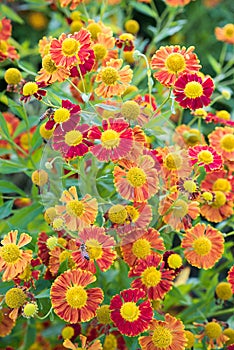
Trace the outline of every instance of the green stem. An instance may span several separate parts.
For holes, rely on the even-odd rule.
[[[221,51],[219,61],[222,68],[224,62],[227,50],[227,45],[229,44],[225,43],[224,44]]]
[[[170,98],[171,96],[172,88],[170,88],[169,93],[168,95],[157,109],[156,112],[160,111],[163,106],[165,105]]]
[[[83,1],[82,2],[83,8],[87,21],[90,17],[88,13],[87,9]]]
[[[234,235],[234,231],[232,231],[226,234],[224,232],[224,237],[228,237]]]
[[[234,312],[234,308],[228,308],[230,309],[225,309],[224,311],[224,309],[217,311],[213,313],[208,314],[207,318],[211,317],[224,315],[227,314],[233,314]]]
[[[52,312],[53,308],[52,306],[49,311],[48,310],[47,314],[41,317],[37,315],[36,317],[41,320],[42,320],[48,317],[51,312]]]
[[[209,107],[211,106],[218,101],[224,98],[222,97],[224,96],[220,95],[215,98],[214,99],[210,104]]]

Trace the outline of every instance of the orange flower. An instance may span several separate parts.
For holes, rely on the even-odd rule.
[[[222,27],[216,27],[215,30],[215,35],[217,40],[231,44],[234,44],[234,24],[229,23]]]
[[[87,271],[83,271],[79,269],[75,270],[67,271],[62,274],[58,277],[56,279],[52,285],[50,295],[52,304],[54,311],[59,317],[67,322],[74,323],[82,322],[86,322],[95,317],[96,311],[98,307],[103,300],[103,291],[99,288],[93,288],[85,289],[89,284],[95,282],[96,278],[93,274]]]
[[[169,314],[165,314],[165,321],[152,320],[149,326],[149,336],[141,336],[138,340],[140,344],[142,350],[184,350],[186,346],[187,340],[185,335],[184,326],[182,322]]]
[[[113,49],[115,45],[115,41],[114,37],[103,33],[97,33],[97,38],[92,46],[92,48],[94,51],[96,61],[96,65],[94,69],[98,67],[98,62],[101,62],[102,66],[106,66],[106,64],[112,57],[112,59],[116,59],[118,58],[118,54],[117,50],[111,50]]]
[[[191,46],[187,49],[184,47],[180,48],[177,44],[176,46],[163,46],[158,49],[152,58],[151,65],[152,69],[157,71],[153,76],[162,84],[168,86],[172,86],[177,78],[181,75],[185,73],[191,73],[197,71],[202,67],[199,65],[199,61],[196,54],[193,52],[195,47]]]
[[[81,344],[81,348],[77,343],[75,344],[74,344],[70,341],[72,340],[67,339],[63,342],[63,346],[68,349],[75,350],[79,349],[90,350],[102,350],[103,348],[101,343],[100,340],[96,340],[92,343],[94,344],[89,345],[87,341],[87,337],[86,337],[81,334],[79,336]]]
[[[115,96],[121,96],[127,88],[132,79],[133,73],[128,64],[121,69],[123,63],[123,59],[111,59],[107,62],[105,67],[101,68],[100,72],[97,74],[95,82],[101,83],[95,90],[96,95],[105,98],[109,98]]]
[[[70,10],[75,10],[79,4],[83,2],[83,0],[59,0],[61,7],[66,7],[70,6]]]
[[[51,56],[52,55],[48,54],[43,57],[42,62],[42,68],[39,70],[38,75],[35,80],[39,82],[44,82],[47,84],[51,84],[57,81],[60,82],[64,81],[68,78],[70,74],[69,72],[66,68],[61,66],[57,66],[53,60],[52,61]]]
[[[232,291],[234,295],[234,265],[233,265],[228,272],[228,276],[227,279],[228,281],[231,285]]]
[[[11,21],[11,20],[4,17],[0,21],[0,40],[8,40],[11,35],[12,30]]]
[[[9,334],[10,334],[12,330],[15,325],[15,320],[11,319],[9,315],[11,312],[12,311],[8,308],[4,308],[6,307],[0,309],[0,337],[5,337]]]
[[[8,58],[12,60],[20,59],[19,58],[19,56],[15,48],[16,47],[14,47],[7,42],[9,41],[1,40],[0,41],[0,63]]]
[[[202,216],[203,216],[209,221],[217,223],[222,221],[229,217],[233,214],[233,202],[229,194],[225,194],[224,192],[218,190],[213,192],[214,196],[214,200],[210,203],[206,203],[201,206],[200,211]]]
[[[30,262],[32,258],[32,250],[26,250],[24,251],[19,248],[21,248],[30,242],[31,242],[32,238],[28,234],[24,233],[21,233],[17,244],[18,230],[11,230],[8,234],[4,236],[3,240],[1,240],[2,247],[0,247],[0,271],[5,270],[2,277],[2,281],[8,281],[12,279],[22,272]]]
[[[58,215],[61,215],[62,219],[64,219],[67,228],[72,231],[81,230],[86,227],[92,224],[95,220],[98,210],[98,204],[96,199],[91,197],[89,194],[85,195],[83,199],[79,200],[75,186],[71,186],[68,190],[63,191],[60,201],[64,202],[66,205],[57,206],[55,207]]]
[[[58,273],[60,266],[63,262],[67,261],[67,269],[71,269],[75,267],[76,266],[74,261],[72,258],[72,251],[75,251],[77,247],[76,246],[75,240],[70,240],[65,242],[64,250],[61,246],[57,246],[49,251],[49,255],[50,255],[48,268],[52,275],[56,275]]]
[[[208,269],[213,267],[217,261],[221,258],[224,251],[224,239],[222,233],[216,229],[209,225],[201,224],[199,223],[190,229],[186,231],[181,243],[181,247],[185,249],[184,253],[185,257],[191,265],[195,266],[199,268]]]
[[[199,343],[204,343],[207,345],[207,349],[218,349],[223,348],[224,344],[228,341],[229,337],[228,336],[224,334],[222,327],[222,322],[219,322],[214,319],[211,320],[213,321],[204,324],[194,323],[195,326],[203,327],[203,331],[197,336]]]
[[[234,128],[228,127],[216,127],[214,131],[209,134],[208,138],[211,146],[216,149],[217,152],[223,157],[224,161],[234,161]]]
[[[208,174],[207,173],[205,178],[201,183],[201,189],[205,190],[206,191],[219,191],[224,192],[227,196],[228,194],[228,198],[234,199],[234,178],[231,174],[229,175],[227,171],[225,169],[221,169]]]
[[[168,4],[170,6],[175,7],[180,6],[184,6],[190,3],[191,0],[165,0],[166,4]]]

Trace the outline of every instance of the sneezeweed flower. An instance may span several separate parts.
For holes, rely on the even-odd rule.
[[[213,80],[209,77],[203,79],[197,74],[185,73],[176,80],[174,84],[173,92],[175,96],[175,100],[184,108],[188,108],[192,110],[197,110],[195,109],[201,108],[210,104],[210,98],[213,92],[214,88],[214,84]]]
[[[72,231],[81,230],[85,227],[89,226],[94,223],[97,214],[98,208],[98,204],[96,199],[91,197],[89,194],[85,195],[80,201],[78,198],[77,191],[75,186],[71,186],[68,190],[64,190],[60,199],[60,201],[64,203],[64,205],[58,205],[55,207],[57,212],[64,220],[68,229]]]
[[[194,334],[190,331],[189,330],[185,330],[185,334],[187,342],[186,345],[186,349],[190,349],[193,348],[195,342],[195,338]]]
[[[124,198],[128,200],[139,202],[144,202],[150,198],[158,192],[158,184],[159,182],[158,175],[153,158],[147,155],[144,155],[139,158],[137,162],[132,162],[127,160],[123,160],[118,162],[119,165],[114,167],[113,176],[114,174],[114,182],[117,192]]]
[[[162,148],[158,148],[159,155],[163,156],[162,157],[162,164],[161,173],[163,177],[164,182],[168,189],[169,188],[177,183],[173,183],[173,180],[178,179],[178,177],[184,178],[185,177],[189,176],[191,173],[191,167],[189,162],[189,158],[187,150],[178,148],[176,147],[166,147]]]
[[[91,146],[90,150],[100,161],[104,161],[115,160],[122,158],[130,151],[133,145],[133,132],[129,125],[125,120],[121,119],[114,119],[110,118],[110,119],[102,121],[102,130],[96,126],[91,127],[88,135],[89,139],[93,140],[100,143]]]
[[[43,187],[44,185],[48,183],[49,179],[48,173],[45,170],[41,169],[39,170],[35,170],[32,174],[31,178],[33,183],[34,184],[39,187]]]
[[[57,66],[53,60],[52,59],[50,54],[48,54],[43,57],[42,62],[42,68],[38,71],[38,76],[34,79],[39,82],[43,82],[49,85],[57,81],[59,82],[63,82],[64,81],[69,77],[70,73],[65,67],[61,66]]]
[[[165,269],[169,269],[173,271],[176,277],[183,268],[183,263],[182,259],[180,255],[171,250],[167,250],[163,255],[163,260],[165,264],[164,267]]]
[[[106,66],[101,68],[100,72],[98,72],[97,76],[95,81],[100,84],[95,90],[96,95],[105,98],[109,98],[115,96],[121,96],[129,86],[132,79],[133,72],[128,65],[122,67],[123,61],[122,59],[110,59],[106,64]]]
[[[177,45],[175,46],[161,46],[156,52],[153,56],[151,62],[151,68],[158,71],[153,76],[162,84],[168,86],[173,86],[177,78],[182,74],[187,73],[191,73],[197,71],[201,68],[197,55],[193,52],[195,47],[191,46],[187,49],[185,47],[181,47]]]
[[[31,81],[25,83],[22,88],[22,95],[20,98],[21,101],[25,102],[25,103],[30,101],[30,100],[33,95],[36,99],[40,100],[45,96],[47,92],[44,90],[40,88],[45,86],[46,85],[42,82],[35,82]]]
[[[12,279],[22,272],[30,262],[32,258],[32,250],[21,250],[21,248],[31,242],[32,238],[28,234],[24,233],[21,233],[17,244],[18,230],[12,230],[6,235],[4,237],[1,241],[2,246],[0,248],[0,271],[4,271],[2,278],[2,282],[8,281]]]
[[[101,271],[105,271],[109,269],[113,263],[116,257],[116,253],[114,250],[115,240],[110,236],[105,233],[105,229],[102,227],[91,226],[93,227],[88,227],[79,232],[79,236],[77,244],[79,249],[72,253],[72,257],[77,266],[78,267],[87,271],[94,273],[96,273],[96,264]],[[84,243],[87,254],[87,258],[85,257],[81,246]]]
[[[0,337],[4,337],[10,334],[15,325],[15,320],[9,317],[9,315],[11,311],[9,308],[4,307],[0,309]]]
[[[61,335],[59,335],[59,339],[63,339],[64,340],[68,339],[72,341],[76,339],[81,332],[81,328],[80,324],[72,324],[68,323],[63,327],[61,331]]]
[[[59,0],[59,2],[62,8],[65,7],[66,7],[70,6],[70,10],[75,10],[79,4],[83,2],[83,0]]]
[[[59,125],[63,125],[63,123],[67,122],[70,120],[74,125],[75,126],[80,120],[79,114],[80,110],[81,110],[79,105],[74,104],[68,100],[62,100],[61,107],[55,110],[49,118],[45,126],[46,130],[50,130]]]
[[[136,20],[130,19],[125,22],[124,26],[127,32],[128,32],[134,35],[138,33],[140,29],[140,25],[139,24]]]
[[[190,200],[196,200],[199,196],[199,187],[198,183],[195,179],[191,178],[187,178],[183,179],[180,178],[178,181],[177,185],[178,191],[179,191],[187,196],[186,197]]]
[[[210,146],[214,147],[218,153],[222,156],[225,162],[230,160],[233,161],[234,159],[234,128],[228,127],[216,127],[215,130],[210,133],[208,137],[209,138]]]
[[[128,349],[124,339],[120,332],[116,330],[110,332],[105,336],[103,346],[103,350],[112,350],[117,349],[122,350],[126,350]]]
[[[227,336],[229,338],[226,342],[225,344],[228,345],[232,345],[230,344],[234,345],[234,329],[230,328],[226,328],[225,330],[224,328],[223,334]],[[233,348],[228,348],[228,350],[233,350]]]
[[[5,295],[5,302],[8,307],[12,309],[11,313],[10,311],[9,317],[14,320],[16,320],[20,308],[26,303],[27,297],[26,293],[20,288],[12,288],[8,290]]]
[[[95,317],[96,311],[98,307],[103,300],[103,291],[99,288],[86,288],[89,284],[95,282],[96,278],[93,274],[87,271],[83,271],[79,269],[71,271],[69,270],[58,276],[52,285],[50,293],[52,305],[55,313],[62,319],[66,321],[71,323],[86,322]]]
[[[227,196],[228,194],[228,198],[234,199],[234,180],[233,176],[228,173],[225,169],[219,169],[221,170],[214,171],[210,173],[206,174],[206,175],[205,179],[201,182],[201,189],[208,191],[219,191],[224,192]]]
[[[233,214],[233,201],[231,196],[221,191],[213,191],[213,198],[211,202],[208,202],[201,205],[200,210],[202,216],[203,216],[209,221],[217,223],[222,221],[229,217]]]
[[[199,223],[190,229],[186,231],[183,238],[181,243],[181,247],[185,249],[184,251],[184,255],[187,260],[191,265],[199,268],[208,269],[212,268],[218,260],[220,260],[223,254],[224,250],[224,239],[222,233],[216,229],[209,225],[201,224]]]
[[[127,289],[121,291],[120,295],[116,295],[111,299],[110,306],[110,316],[115,325],[121,333],[130,337],[136,336],[148,329],[149,323],[152,319],[153,315],[153,311],[149,300],[145,300],[145,291],[138,289]]]
[[[221,156],[217,152],[215,148],[210,146],[202,146],[199,145],[189,148],[188,152],[190,159],[192,165],[196,165],[200,167],[202,166],[205,168],[206,172],[211,172],[215,170],[217,170],[221,168],[223,164]]]
[[[168,4],[170,6],[174,7],[181,6],[181,7],[186,5],[190,3],[191,0],[165,0],[166,4]]]
[[[114,37],[103,33],[97,33],[97,38],[92,46],[97,64],[95,65],[98,66],[99,61],[104,67],[108,61],[112,58],[112,59],[116,59],[118,58],[118,54],[117,50],[111,50],[113,49],[115,45],[115,41]]]
[[[12,29],[11,20],[4,17],[0,21],[0,40],[8,40],[11,35]]]
[[[132,288],[142,289],[150,300],[163,299],[167,293],[172,287],[173,281],[175,276],[173,271],[168,269],[164,269],[164,261],[162,264],[162,257],[158,254],[154,253],[154,254],[149,255],[145,258],[138,261],[136,265],[135,264],[129,273],[129,277],[137,277],[131,284]]]
[[[22,316],[29,319],[30,318],[32,318],[36,316],[38,312],[38,306],[36,302],[37,301],[30,301],[32,302],[28,302],[23,306],[22,315]]]
[[[97,321],[101,324],[107,325],[111,323],[112,323],[110,316],[110,306],[108,305],[103,305],[99,307],[96,312],[97,316]]]
[[[10,45],[8,41],[2,40],[0,40],[0,62],[7,60],[5,59],[9,59],[14,60],[19,59],[19,56],[14,46]]]
[[[206,344],[208,345],[208,349],[213,349],[222,348],[226,342],[230,338],[224,334],[221,326],[221,322],[216,321],[218,320],[213,319],[212,321],[205,324],[194,323],[194,325],[199,327],[203,327],[203,329],[201,333],[197,337],[200,343],[204,338]]]
[[[139,337],[138,340],[140,344],[142,350],[172,350],[184,350],[186,346],[187,339],[185,334],[183,322],[179,320],[167,313],[165,316],[165,321],[161,321],[153,319],[149,326],[149,335]]]
[[[70,341],[72,340],[66,339],[64,340],[63,345],[65,348],[73,350],[81,349],[88,350],[103,350],[102,344],[101,344],[100,340],[96,340],[90,345],[87,341],[87,337],[86,337],[81,334],[79,335],[81,346],[80,348],[78,344],[79,343],[74,344]]]
[[[234,24],[229,23],[222,27],[216,27],[215,30],[215,35],[217,40],[230,44],[234,44]]]
[[[10,68],[8,69],[7,69],[4,75],[4,78],[8,85],[14,86],[20,83],[22,79],[22,76],[20,71],[16,68]]]
[[[228,272],[228,276],[227,279],[228,281],[231,285],[232,291],[234,295],[234,266],[232,266]]]
[[[66,262],[66,267],[64,267],[64,270],[73,269],[77,266],[76,265],[72,257],[72,251],[76,251],[76,245],[74,240],[67,240],[66,243],[65,247],[63,248],[59,246],[55,246],[54,248],[50,249],[49,254],[50,255],[49,262],[48,266],[49,270],[53,276],[57,274],[59,270],[60,266],[63,262]]]
[[[215,292],[215,296],[219,299],[225,301],[230,299],[231,297],[232,299],[233,292],[232,294],[231,284],[228,282],[220,282],[216,287]]]
[[[182,148],[185,148],[192,147],[198,144],[201,145],[206,144],[204,136],[201,133],[198,129],[192,128],[187,125],[183,124],[181,124],[175,128],[175,132],[173,136],[173,141],[177,144]]]

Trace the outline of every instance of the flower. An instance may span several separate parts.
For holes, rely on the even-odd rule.
[[[228,196],[228,198],[234,199],[234,179],[232,175],[228,174],[228,173],[225,169],[221,168],[220,170],[214,171],[210,173],[206,174],[205,178],[201,183],[201,189],[208,191],[219,191],[224,192],[224,194]]]
[[[120,332],[122,334],[129,336],[129,337],[136,336],[148,329],[149,323],[152,319],[153,315],[153,311],[149,300],[144,301],[145,293],[143,290],[137,289],[128,289],[120,291],[120,295],[116,295],[111,299],[110,306],[110,315],[113,322]]]
[[[110,50],[113,49],[115,45],[115,41],[114,37],[104,33],[97,33],[97,38],[92,46],[97,64],[96,63],[96,67],[98,66],[98,62],[101,62],[102,66],[106,66],[106,62],[108,62],[112,57],[112,59],[116,59],[118,58],[118,54],[117,50]]]
[[[49,120],[46,123],[45,127],[48,131],[59,125],[63,125],[63,123],[67,122],[70,120],[73,125],[74,126],[79,123],[80,119],[79,113],[81,109],[79,105],[74,104],[68,100],[62,100],[61,107],[57,109],[49,116]]]
[[[209,138],[210,146],[214,147],[218,153],[222,156],[225,162],[228,161],[234,161],[234,128],[229,127],[225,126],[226,127],[216,127],[215,130],[210,133],[208,137]]]
[[[189,4],[191,0],[165,0],[166,3],[170,6],[175,7],[180,6],[184,6],[188,4],[188,2]]]
[[[61,6],[62,7],[66,7],[70,6],[70,10],[75,10],[79,4],[83,2],[83,0],[59,0],[59,2]]]
[[[64,340],[63,345],[66,348],[73,350],[81,349],[88,350],[102,350],[103,348],[101,343],[100,340],[95,340],[90,346],[87,341],[87,337],[86,337],[81,334],[79,336],[81,344],[81,348],[76,346],[78,346],[77,342],[76,344],[74,344],[70,341],[72,340],[66,339]]]
[[[227,279],[230,284],[231,284],[232,291],[234,294],[234,266],[232,266],[228,272],[228,275]]]
[[[34,96],[36,99],[41,100],[43,96],[47,95],[46,94],[46,91],[40,88],[45,86],[43,82],[35,82],[29,81],[24,84],[22,90],[22,95],[20,98],[20,100],[26,103],[27,102],[32,98],[30,97]]]
[[[221,168],[223,164],[221,156],[217,153],[214,147],[197,145],[198,146],[190,147],[188,151],[188,152],[190,159],[192,165],[196,164],[199,166],[203,166],[207,172],[211,172],[211,171],[220,169]]]
[[[96,274],[96,270],[95,263],[101,271],[105,271],[109,269],[113,263],[116,257],[116,253],[113,249],[115,244],[115,240],[111,237],[106,234],[104,227],[99,227],[94,226],[86,228],[79,232],[79,238],[77,244],[80,249],[72,253],[72,257],[77,266],[78,267],[85,270]],[[88,259],[85,258],[82,249],[82,245],[85,245],[86,250]]]
[[[233,294],[232,290],[231,285],[229,282],[221,282],[217,284],[215,291],[215,296],[221,300],[225,300],[224,301],[231,299]]]
[[[196,180],[192,178],[187,178],[181,179],[181,177],[178,181],[177,186],[178,190],[186,195],[186,197],[190,200],[194,200],[198,198],[199,194],[199,188],[198,184]]]
[[[225,192],[219,191],[213,191],[213,200],[210,202],[202,204],[202,205],[200,209],[201,215],[203,216],[209,221],[217,223],[222,221],[229,217],[233,214],[233,204],[232,197],[228,194],[223,193]]]
[[[96,126],[91,127],[88,136],[91,140],[98,140],[100,144],[93,145],[90,150],[100,161],[104,161],[115,160],[122,158],[130,151],[133,145],[133,131],[129,128],[129,124],[123,119],[114,119],[110,118],[110,119],[102,121],[102,131]]]
[[[192,52],[196,49],[192,46],[187,49],[183,46],[182,48],[178,45],[174,46],[161,46],[156,52],[153,56],[151,62],[151,68],[158,71],[153,76],[162,84],[168,86],[173,86],[177,78],[184,73],[191,73],[200,69],[202,65],[199,65],[199,61],[196,54]]]
[[[100,72],[98,72],[97,76],[95,81],[100,84],[95,90],[96,95],[105,98],[109,98],[115,96],[121,96],[127,88],[132,79],[133,73],[128,64],[122,68],[121,67],[123,63],[123,59],[110,59],[106,64],[106,66],[101,68]]]
[[[52,285],[50,293],[51,301],[54,311],[59,317],[67,322],[73,323],[84,322],[88,321],[94,317],[97,309],[100,304],[103,300],[103,291],[99,288],[86,288],[89,284],[95,282],[96,278],[93,274],[87,271],[83,271],[79,269],[74,270],[69,270],[57,277]]]
[[[57,66],[53,60],[52,59],[50,54],[48,54],[43,57],[42,62],[42,68],[38,71],[38,76],[34,79],[39,82],[44,82],[47,84],[51,84],[57,81],[59,82],[63,82],[64,81],[69,77],[70,73],[65,67],[61,66]]]
[[[22,75],[20,71],[16,68],[10,68],[5,71],[4,78],[7,83],[7,84],[12,85],[16,85],[20,83],[22,79]]]
[[[11,319],[16,320],[19,310],[26,302],[27,296],[25,292],[20,288],[12,288],[8,290],[5,295],[5,302],[8,307],[12,309],[14,309],[10,312],[9,316]]]
[[[172,287],[174,276],[174,271],[168,269],[164,269],[164,263],[161,264],[162,257],[158,254],[154,253],[149,255],[143,259],[139,259],[139,261],[132,268],[129,273],[129,277],[138,277],[131,284],[131,288],[138,288],[144,290],[149,299],[154,300],[159,299],[163,299],[166,294]]]
[[[153,319],[149,326],[149,335],[139,337],[138,340],[140,344],[142,350],[183,350],[185,349],[187,340],[185,335],[184,326],[182,322],[174,317],[167,313],[165,316],[165,321],[162,321]]]
[[[19,56],[14,46],[10,45],[8,42],[9,41],[1,40],[0,41],[0,63],[8,58],[12,60],[19,59]]]
[[[159,183],[157,170],[154,167],[155,163],[152,157],[144,155],[139,158],[137,162],[132,162],[127,160],[123,160],[118,162],[119,165],[114,167],[114,183],[117,190],[122,197],[126,199],[138,202],[142,202],[147,200],[153,196],[158,190],[158,183]]]
[[[185,249],[184,252],[185,257],[191,265],[195,266],[199,268],[208,269],[212,268],[215,264],[221,258],[224,251],[224,239],[222,233],[216,229],[209,225],[201,224],[199,223],[190,229],[186,231],[183,238],[181,243],[181,247]]]
[[[214,85],[213,80],[209,77],[203,79],[197,74],[185,73],[178,78],[175,82],[173,92],[175,96],[175,100],[184,108],[188,108],[194,110],[201,108],[210,104],[210,97],[212,94],[214,89]]]
[[[64,190],[60,199],[66,205],[56,205],[56,210],[58,214],[64,219],[67,228],[72,231],[81,230],[94,222],[97,214],[98,208],[98,204],[96,199],[91,197],[89,194],[85,195],[83,199],[79,200],[75,186],[71,186],[68,190]]]
[[[4,17],[0,21],[0,40],[8,40],[10,38],[12,30],[11,20]]]
[[[215,30],[215,35],[217,40],[231,44],[234,44],[234,24],[229,23],[222,27],[216,27]]]
[[[15,325],[15,320],[11,319],[9,315],[11,312],[12,311],[8,308],[4,307],[0,309],[0,337],[5,337],[9,334],[10,334],[12,330]]]
[[[28,234],[24,233],[21,233],[17,244],[18,230],[12,230],[6,235],[4,237],[1,241],[2,246],[0,248],[0,271],[4,271],[2,278],[2,281],[8,281],[12,279],[22,272],[30,262],[32,258],[32,250],[26,250],[24,251],[20,249],[27,244],[31,242],[32,238]]]
[[[229,338],[224,334],[221,326],[221,322],[219,322],[214,319],[211,320],[213,321],[204,324],[194,323],[196,326],[203,327],[204,330],[200,333],[198,337],[197,337],[200,342],[204,339],[206,344],[208,345],[208,349],[213,349],[222,348],[223,346]]]

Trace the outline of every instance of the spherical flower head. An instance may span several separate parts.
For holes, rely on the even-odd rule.
[[[104,324],[106,325],[111,323],[112,322],[110,316],[110,306],[108,305],[102,305],[102,307],[101,305],[99,309],[98,307],[96,314],[97,314],[97,319],[99,323]]]
[[[186,349],[191,349],[194,345],[195,341],[195,337],[193,333],[187,330],[185,330],[185,334],[187,342],[186,347]]]
[[[36,302],[29,302],[25,304],[23,308],[23,314],[22,312],[23,317],[27,318],[31,318],[35,317],[38,312],[38,306]]]
[[[11,68],[7,69],[4,75],[4,78],[7,83],[7,84],[14,85],[18,84],[21,81],[22,77],[21,72],[16,68]]]
[[[57,215],[57,213],[55,207],[51,207],[47,208],[44,214],[44,218],[47,223],[50,224],[51,224]]]
[[[227,282],[221,282],[216,286],[215,293],[217,297],[218,298],[225,301],[225,300],[229,300],[232,296],[233,295],[231,287],[231,284]]]
[[[29,96],[33,95],[38,92],[38,87],[37,83],[33,82],[27,82],[23,87],[23,92],[22,92],[24,96]]]
[[[47,140],[51,139],[52,135],[53,135],[54,129],[49,129],[51,130],[46,129],[46,123],[42,123],[44,124],[41,124],[40,129],[39,129],[41,137],[45,140]]]
[[[48,182],[49,178],[48,174],[45,170],[41,169],[39,170],[37,170],[33,172],[31,177],[32,181],[36,186],[41,187],[42,187]]]
[[[223,334],[227,336],[229,338],[226,342],[225,344],[228,345],[234,344],[234,329],[230,328],[226,328],[225,330],[224,328]]]
[[[51,250],[55,248],[57,246],[58,242],[58,238],[56,236],[52,236],[48,238],[46,242],[47,247]]]
[[[5,302],[7,306],[13,309],[16,308],[23,306],[26,301],[27,296],[26,295],[22,289],[18,288],[12,288],[6,292],[5,298]]]
[[[140,111],[140,107],[138,103],[134,101],[127,101],[123,103],[121,107],[121,112],[124,118],[125,118],[129,121],[133,120],[137,120],[138,115],[139,117]]]
[[[126,21],[124,26],[125,26],[126,31],[132,34],[133,34],[133,35],[138,33],[140,29],[140,25],[139,24],[136,20],[131,19],[127,21]]]
[[[222,167],[223,163],[221,156],[217,153],[214,147],[208,146],[204,146],[196,145],[198,146],[191,147],[188,152],[191,160],[191,164],[194,165],[203,166],[207,172],[212,172],[212,171],[220,169]]]

